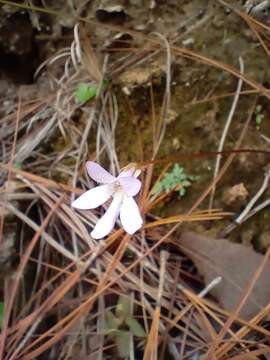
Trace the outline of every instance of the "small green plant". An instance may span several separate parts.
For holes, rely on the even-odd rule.
[[[262,107],[261,105],[257,105],[255,111],[255,115],[256,129],[259,130],[260,130],[260,129],[264,116],[261,112],[262,111]]]
[[[98,84],[88,85],[85,83],[79,83],[77,86],[75,93],[75,96],[78,102],[83,103],[84,103],[96,97],[98,88]],[[103,81],[102,85],[102,89],[107,86],[107,81]]]
[[[107,309],[105,316],[105,333],[112,337],[116,344],[119,356],[124,358],[129,357],[130,339],[130,333],[135,336],[142,338],[146,337],[146,334],[143,328],[137,320],[133,317],[132,312],[132,306],[131,299],[126,296],[120,296],[117,304],[115,314],[111,310]]]
[[[190,175],[186,174],[185,169],[179,165],[175,164],[171,171],[166,173],[162,179],[157,183],[155,185],[152,191],[153,194],[158,194],[162,192],[168,192],[172,190],[176,191],[178,192],[180,197],[183,197],[186,193],[186,189],[192,185],[192,182],[198,180],[199,177],[197,176]]]
[[[18,169],[22,169],[22,163],[15,162],[14,165],[15,168]]]

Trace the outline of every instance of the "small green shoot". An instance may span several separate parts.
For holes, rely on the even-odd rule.
[[[134,336],[142,338],[146,337],[146,333],[140,323],[133,317],[132,310],[132,306],[131,299],[126,296],[120,296],[117,304],[115,314],[107,308],[105,316],[105,332],[113,338],[116,344],[118,352],[120,357],[129,357],[130,339],[130,333]]]
[[[77,87],[75,92],[75,96],[78,102],[83,103],[84,103],[96,97],[98,88],[98,84],[87,85],[86,83],[79,83]],[[107,81],[103,81],[102,85],[102,89],[107,86],[108,82]]]
[[[161,194],[159,193],[164,192],[168,193],[172,190],[178,192],[179,196],[182,197],[186,194],[187,188],[191,186],[193,181],[194,181],[198,180],[198,176],[189,175],[185,172],[184,168],[180,166],[177,164],[175,164],[171,171],[166,173],[163,178],[159,182],[155,184],[154,188],[152,190],[152,194]]]
[[[260,130],[261,125],[264,118],[264,115],[260,112],[262,111],[262,107],[261,105],[257,105],[255,111],[255,117],[256,129],[259,130]]]
[[[22,163],[15,162],[14,165],[15,168],[18,169],[22,169]]]
[[[126,325],[128,326],[130,331],[134,336],[139,337],[144,337],[146,336],[145,332],[143,328],[137,320],[131,316],[127,316],[125,320]]]
[[[130,352],[130,336],[129,332],[122,330],[118,330],[115,335],[115,341],[117,348],[118,353],[121,358],[129,358]]]
[[[130,298],[126,296],[120,295],[118,301],[116,308],[116,315],[118,319],[122,319],[123,322],[131,313],[131,300]]]
[[[121,325],[121,321],[115,316],[111,310],[107,309],[106,311],[105,328],[105,332],[109,334],[109,333],[117,331],[118,327]]]

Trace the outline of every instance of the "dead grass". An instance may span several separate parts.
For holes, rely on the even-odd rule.
[[[89,41],[80,41],[79,27],[76,25],[74,41],[69,49],[62,50],[43,66],[54,64],[63,70],[61,76],[48,75],[51,94],[45,98],[26,100],[20,94],[14,113],[1,119],[2,133],[2,155],[0,167],[7,177],[1,192],[1,240],[5,241],[5,221],[14,216],[21,225],[18,235],[20,239],[19,263],[14,273],[6,278],[4,292],[5,311],[0,341],[0,359],[11,360],[19,359],[30,360],[45,354],[46,358],[69,359],[95,359],[116,358],[116,346],[105,330],[105,313],[108,308],[115,308],[120,295],[133,299],[134,316],[139,319],[146,332],[145,339],[130,335],[130,358],[136,359],[136,352],[145,360],[164,359],[168,352],[173,359],[207,359],[249,359],[270,352],[269,331],[262,326],[262,322],[269,314],[269,306],[248,322],[237,317],[269,255],[268,251],[260,268],[251,281],[238,307],[230,314],[205,297],[216,281],[197,293],[186,279],[190,277],[197,284],[201,280],[191,273],[191,265],[187,263],[177,239],[176,231],[184,221],[216,221],[229,214],[219,210],[206,211],[197,209],[220,181],[228,169],[241,146],[257,100],[252,103],[249,111],[250,115],[244,125],[236,146],[226,160],[215,178],[198,198],[187,213],[151,221],[153,209],[171,194],[162,194],[154,199],[150,194],[154,181],[154,166],[159,162],[158,152],[166,131],[166,118],[170,107],[171,63],[171,54],[215,67],[241,79],[250,88],[247,93],[256,93],[270,98],[269,90],[232,67],[175,45],[178,38],[166,39],[161,35],[148,37],[129,30],[134,38],[141,37],[145,42],[145,48],[128,50],[128,54],[120,55],[116,63],[94,51],[85,32],[82,37]],[[140,195],[139,204],[146,221],[141,231],[132,236],[126,235],[120,227],[104,240],[96,242],[89,234],[89,228],[95,224],[99,215],[98,211],[76,212],[70,206],[71,201],[87,187],[88,180],[83,171],[84,162],[90,158],[97,161],[106,159],[112,172],[117,173],[121,167],[116,152],[115,139],[118,117],[117,96],[110,86],[92,102],[83,106],[75,101],[74,94],[78,81],[101,84],[104,77],[111,79],[122,71],[143,63],[146,53],[153,57],[163,52],[167,79],[161,116],[155,112],[153,88],[149,87],[152,101],[152,152],[146,159],[142,159],[144,187]],[[67,145],[61,150],[41,152],[45,139],[52,138],[56,131]],[[239,13],[254,32],[268,55],[268,49],[261,35],[262,26],[245,15]],[[22,170],[16,166],[29,157],[33,158],[30,169]],[[72,117],[77,110],[83,120],[77,127]],[[172,160],[168,157],[165,161],[164,173]],[[110,27],[117,31],[123,29]]]

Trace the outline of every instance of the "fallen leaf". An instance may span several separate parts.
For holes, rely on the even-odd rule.
[[[241,244],[233,243],[225,239],[214,239],[189,232],[183,233],[180,239],[180,244],[181,248],[188,256],[193,261],[199,272],[204,278],[206,285],[218,276],[222,276],[222,282],[213,289],[211,293],[225,310],[230,311],[234,310],[241,300],[247,287],[263,259],[263,255],[257,253],[251,248]],[[254,316],[270,302],[270,261],[269,258],[262,272],[247,301],[240,312],[240,317],[246,320],[250,319]]]

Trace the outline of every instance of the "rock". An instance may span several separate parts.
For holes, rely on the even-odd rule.
[[[248,195],[249,194],[246,188],[242,182],[224,190],[222,197],[223,202],[228,206],[232,206],[239,209],[246,203]]]

